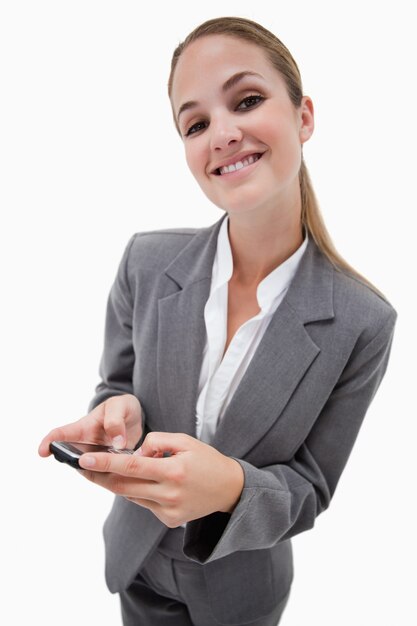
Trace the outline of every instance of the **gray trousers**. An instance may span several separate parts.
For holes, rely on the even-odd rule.
[[[237,618],[231,617],[230,607],[227,612],[228,616],[226,622],[221,604],[230,601],[230,589],[233,585],[233,580],[225,581],[224,592],[213,597],[208,591],[204,571],[204,566],[186,558],[182,551],[184,529],[181,527],[169,530],[156,550],[148,560],[128,589],[120,593],[121,608],[124,626],[215,626],[224,625],[245,626],[277,626],[288,601],[289,593],[279,602],[272,612],[253,621],[247,620],[236,611]],[[257,604],[257,598],[253,598],[253,603]]]

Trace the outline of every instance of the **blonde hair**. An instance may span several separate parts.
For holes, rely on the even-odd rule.
[[[300,108],[303,95],[302,81],[299,69],[293,57],[287,48],[275,35],[259,24],[248,19],[237,17],[222,17],[209,20],[197,27],[178,45],[173,54],[171,62],[171,69],[168,82],[168,92],[171,99],[172,88],[175,70],[179,59],[184,50],[194,41],[204,36],[219,34],[240,38],[256,45],[264,50],[271,63],[280,73],[285,81],[289,97],[295,108]],[[301,197],[301,222],[322,252],[337,270],[347,273],[369,287],[382,298],[386,299],[384,295],[370,282],[343,259],[336,249],[325,225],[304,158],[302,156],[299,178]],[[174,115],[175,124],[178,130],[178,125]]]

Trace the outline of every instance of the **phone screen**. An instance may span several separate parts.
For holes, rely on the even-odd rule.
[[[76,453],[81,452],[82,454],[90,452],[107,452],[115,450],[110,446],[96,444],[92,444],[75,442],[56,442],[62,444],[71,449]]]
[[[111,446],[74,442],[55,441],[50,444],[50,450],[57,460],[61,462],[67,463],[75,468],[79,468],[78,460],[81,455],[88,452],[106,452],[116,454],[133,454],[135,450],[125,449],[116,449]]]

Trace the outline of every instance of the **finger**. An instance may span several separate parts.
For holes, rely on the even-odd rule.
[[[79,470],[81,475],[91,482],[110,491],[114,494],[128,498],[139,498],[147,500],[152,500],[156,502],[159,498],[158,485],[152,481],[148,481],[135,478],[130,478],[111,473],[102,473],[93,471]]]
[[[44,438],[39,446],[38,450],[39,456],[46,457],[51,454],[49,446],[52,441],[83,441],[83,426],[78,421],[67,425],[56,428],[49,432],[48,435]]]
[[[141,506],[148,509],[164,524],[170,528],[175,528],[180,526],[188,520],[184,517],[179,516],[179,515],[175,510],[169,509],[162,505],[157,502],[150,500],[131,497],[125,498],[137,505]]]
[[[108,401],[103,403],[102,408],[104,412],[103,419],[103,427],[112,444],[116,449],[120,449],[126,447],[126,427],[125,422],[128,410],[126,403],[121,403],[119,397],[117,397],[118,402],[113,402],[111,397]]]
[[[196,444],[197,440],[189,435],[182,433],[150,432],[145,438],[137,454],[147,457],[159,457],[177,454],[192,449]]]
[[[113,473],[121,476],[157,482],[161,482],[169,478],[171,471],[172,458],[150,458],[127,454],[115,454],[103,452],[105,453],[88,453],[81,456],[79,460],[80,467],[99,473]]]
[[[163,516],[164,507],[160,503],[153,500],[149,499],[134,497],[128,497],[124,497],[131,502],[144,508],[146,508],[152,512],[156,517],[162,521],[161,517]]]
[[[162,507],[159,503],[155,501],[150,499],[140,498],[132,496],[125,496],[125,499],[130,501],[145,508],[147,508],[153,512],[157,511],[162,509]]]

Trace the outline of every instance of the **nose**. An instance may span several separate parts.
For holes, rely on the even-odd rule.
[[[223,150],[234,143],[241,142],[243,134],[237,123],[237,120],[231,116],[223,115],[211,120],[210,124],[211,138],[210,136],[211,149],[218,151]]]

